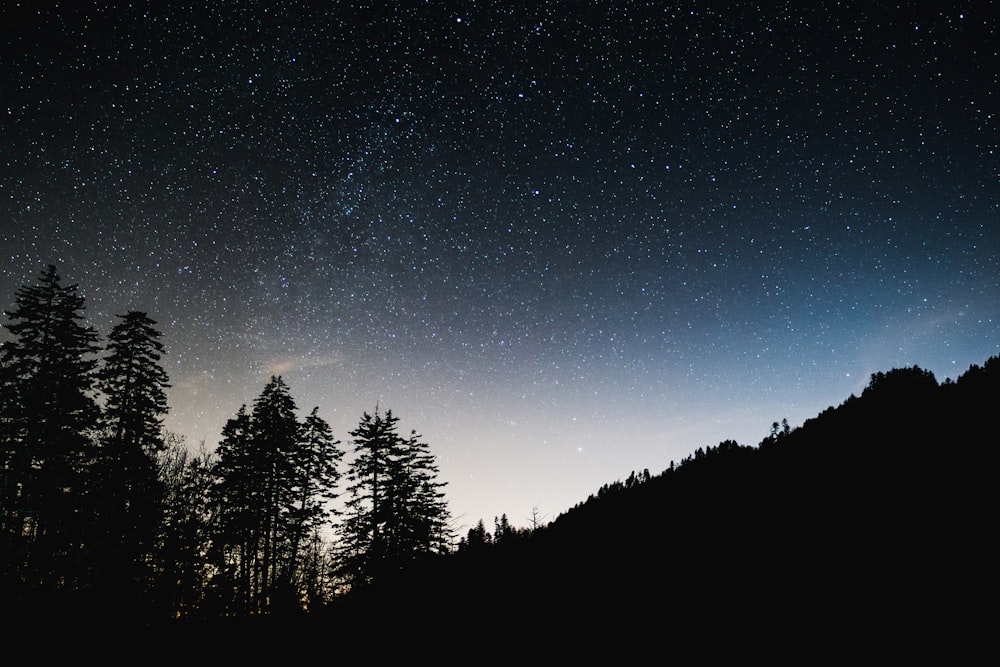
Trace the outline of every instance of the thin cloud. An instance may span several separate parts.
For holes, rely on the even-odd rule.
[[[339,364],[342,360],[342,355],[338,353],[331,353],[324,355],[297,355],[273,360],[266,364],[264,370],[267,375],[274,376],[284,376],[295,372],[326,367]]]

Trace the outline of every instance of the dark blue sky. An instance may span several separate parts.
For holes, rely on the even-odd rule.
[[[168,427],[195,442],[214,444],[226,419],[257,396],[272,372],[282,374],[304,413],[316,404],[341,440],[377,402],[424,435],[439,460],[458,528],[504,512],[518,525],[536,508],[549,519],[635,468],[659,472],[695,449],[729,438],[756,445],[776,419],[797,423],[861,390],[870,373],[918,363],[943,381],[1000,352],[1000,171],[998,15],[989,3],[866,3],[621,2],[232,2],[210,9],[178,3],[4,3],[0,63],[0,298],[11,308],[15,290],[51,262],[86,296],[90,321],[106,334],[116,313],[145,309],[162,328],[172,383]]]

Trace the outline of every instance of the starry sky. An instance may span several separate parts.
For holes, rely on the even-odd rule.
[[[755,446],[782,417],[794,426],[863,389],[870,373],[918,363],[943,381],[1000,352],[1000,12],[988,2],[445,1],[355,2],[24,2],[0,4],[0,301],[4,307],[50,263],[86,297],[88,322],[106,336],[119,313],[142,309],[160,324],[170,379],[168,429],[214,447],[224,423],[280,373],[304,415],[315,405],[345,445],[364,411],[392,409],[405,433],[416,428],[436,455],[458,532],[505,512],[515,526],[554,518],[607,483],[647,467],[654,475],[698,448],[730,439]]]

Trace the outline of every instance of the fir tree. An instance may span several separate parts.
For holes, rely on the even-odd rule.
[[[479,519],[478,523],[468,530],[466,537],[461,540],[459,547],[459,551],[477,550],[481,549],[488,545],[492,544],[493,538],[486,528],[483,520]]]
[[[439,469],[429,447],[414,430],[398,450],[399,454],[391,468],[394,482],[391,487],[395,537],[394,543],[394,556],[398,561],[403,562],[428,553],[444,553],[449,549],[452,535],[448,526],[449,515],[443,490],[445,483],[437,481]]]
[[[327,422],[318,416],[318,406],[307,416],[302,426],[301,441],[294,454],[298,478],[293,489],[292,503],[288,510],[288,520],[292,542],[290,552],[289,576],[297,571],[301,555],[315,557],[315,542],[321,528],[327,524],[332,513],[328,503],[337,498],[337,488],[340,477],[339,465],[345,452],[339,447],[340,441],[335,439]],[[302,583],[304,590],[310,590],[314,584],[304,576]],[[310,535],[314,538],[310,544]]]
[[[386,567],[387,553],[385,532],[389,511],[388,497],[390,463],[397,453],[393,450],[398,447],[397,419],[390,410],[383,416],[376,407],[374,414],[364,413],[358,428],[350,432],[355,455],[347,471],[347,488],[346,515],[341,527],[341,552],[340,567],[342,575],[354,586],[362,586],[371,582]]]
[[[2,346],[2,389],[4,473],[4,524],[7,573],[19,571],[33,584],[56,588],[77,588],[85,585],[93,570],[88,551],[94,530],[93,512],[88,506],[88,476],[96,456],[92,438],[100,414],[93,392],[98,337],[96,331],[83,323],[84,300],[76,285],[63,286],[54,265],[43,270],[38,284],[24,286],[17,291],[15,310],[5,312],[9,321],[5,326],[13,338]]]
[[[390,410],[383,415],[376,409],[375,414],[364,413],[358,428],[351,432],[355,455],[349,467],[345,521],[341,527],[342,542],[341,573],[352,586],[366,586],[388,574],[396,573],[419,556],[447,551],[451,537],[448,527],[448,513],[442,490],[445,484],[437,481],[438,469],[428,448],[414,431],[406,440],[398,434],[398,420]]]
[[[162,418],[167,412],[165,389],[169,386],[168,377],[160,362],[164,349],[154,322],[144,313],[134,311],[125,314],[109,334],[108,355],[99,374],[99,386],[106,398],[99,475],[101,526],[105,536],[100,552],[109,586],[117,588],[135,585],[148,576],[148,562],[162,514],[162,490],[158,476],[156,457],[165,447],[162,430]]]
[[[169,379],[160,361],[165,349],[159,339],[161,334],[155,327],[156,323],[144,313],[133,311],[118,317],[122,320],[110,331],[108,347],[109,354],[100,373],[100,387],[105,396],[105,422],[110,432],[109,441],[120,443],[118,447],[125,447],[145,453],[148,460],[165,449],[162,428],[162,418],[167,413],[166,390],[169,386]]]
[[[296,405],[281,377],[272,377],[248,414],[244,407],[225,427],[218,451],[218,462],[215,468],[217,482],[213,490],[218,522],[215,557],[222,573],[216,582],[217,591],[232,602],[222,604],[235,614],[255,614],[273,611],[276,598],[290,605],[298,605],[309,585],[302,577],[302,551],[310,546],[306,539],[327,521],[326,502],[334,497],[338,477],[337,464],[342,456],[328,426],[314,410],[301,424],[295,414]]]
[[[258,581],[255,611],[264,611],[268,605],[268,598],[276,581],[283,572],[285,562],[292,557],[285,549],[291,532],[285,520],[289,509],[295,501],[294,491],[299,479],[296,468],[296,456],[300,442],[301,428],[295,413],[297,407],[280,375],[271,379],[255,402],[251,419],[250,439],[252,447],[255,485],[260,501],[254,509],[258,532],[259,565],[256,574]]]
[[[249,603],[256,530],[254,506],[257,501],[253,469],[250,436],[250,416],[244,404],[224,425],[220,442],[215,452],[216,462],[213,468],[213,483],[210,491],[211,511],[213,518],[213,533],[209,558],[218,572],[211,582],[212,594],[221,612],[243,614]]]

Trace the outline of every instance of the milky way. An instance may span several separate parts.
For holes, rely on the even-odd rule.
[[[0,44],[0,299],[11,309],[15,290],[51,263],[86,296],[88,320],[106,335],[117,313],[143,309],[160,324],[172,383],[167,428],[210,447],[241,404],[252,402],[272,374],[282,374],[303,413],[316,405],[345,444],[365,409],[392,408],[405,430],[417,429],[437,456],[458,530],[503,513],[522,526],[533,511],[551,519],[607,483],[647,467],[654,474],[701,447],[729,438],[756,445],[782,417],[795,425],[864,388],[870,373],[918,363],[944,381],[1000,352],[999,14],[987,3],[660,2],[229,2],[194,8],[177,3],[4,3]]]

